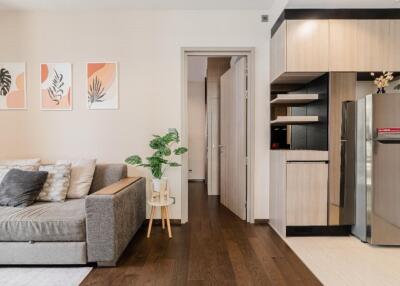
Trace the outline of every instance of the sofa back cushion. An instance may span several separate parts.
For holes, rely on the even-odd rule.
[[[95,192],[118,181],[127,177],[127,166],[124,164],[97,164],[94,175],[92,184],[90,190],[90,194]]]
[[[31,205],[35,201],[41,190],[47,178],[47,172],[41,171],[25,171],[17,169],[11,169],[5,176],[0,185],[0,206],[21,207],[25,207]]]
[[[6,160],[0,160],[0,165],[5,165],[12,166],[17,165],[21,166],[26,165],[40,165],[41,159],[39,158],[34,158],[32,159],[24,159]]]
[[[20,164],[10,165],[6,164],[4,165],[0,165],[0,184],[6,175],[11,169],[17,169],[25,171],[38,171],[39,167],[39,164],[27,165],[22,165],[24,164],[18,165]]]
[[[39,201],[52,201],[57,202],[64,201],[66,198],[68,189],[70,184],[71,172],[71,164],[58,164],[54,165],[43,165],[39,167],[39,171],[44,171],[48,172],[48,176],[46,181],[37,199]]]

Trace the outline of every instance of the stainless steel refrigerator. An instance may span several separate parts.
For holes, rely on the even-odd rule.
[[[357,137],[356,142],[356,205],[356,220],[352,232],[362,240],[375,245],[400,245],[400,94],[373,94],[357,101],[355,110],[356,114]]]

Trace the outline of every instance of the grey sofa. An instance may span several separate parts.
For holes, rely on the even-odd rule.
[[[19,264],[80,264],[95,263],[99,266],[115,266],[118,259],[136,232],[145,220],[146,206],[145,178],[127,178],[127,166],[120,164],[109,164],[105,165],[97,165],[90,193],[85,199],[71,199],[64,202],[38,202],[25,208],[0,207],[0,264],[4,265]]]

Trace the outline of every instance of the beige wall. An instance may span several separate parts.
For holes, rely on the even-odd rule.
[[[101,162],[121,162],[132,153],[149,155],[148,141],[152,134],[162,133],[172,126],[181,129],[181,67],[181,47],[195,46],[224,47],[256,47],[255,70],[255,156],[256,160],[255,179],[255,218],[266,218],[268,214],[268,146],[269,138],[268,125],[269,113],[267,104],[269,53],[269,26],[260,22],[260,15],[267,11],[137,11],[73,12],[0,12],[1,35],[0,62],[25,61],[27,66],[28,111],[0,111],[0,158],[39,156],[48,161],[64,158],[95,157]],[[116,111],[90,111],[86,109],[85,82],[85,62],[98,61],[119,61],[120,110]],[[39,111],[39,66],[40,62],[69,62],[73,64],[73,111]],[[168,172],[176,202],[172,209],[172,218],[181,218],[181,172],[177,168]]]
[[[201,81],[188,81],[188,112],[189,116],[188,120],[189,138],[189,150],[188,154],[189,174],[189,180],[205,180],[206,152],[206,114],[205,91],[205,80]]]

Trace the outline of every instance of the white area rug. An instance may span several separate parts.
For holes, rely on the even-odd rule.
[[[22,267],[0,267],[0,285],[3,286],[78,286],[89,273],[93,269],[90,267]]]
[[[395,286],[400,285],[400,247],[378,247],[363,243],[354,237],[291,237],[285,239],[290,248],[295,252],[320,281],[323,285],[328,286]]]

